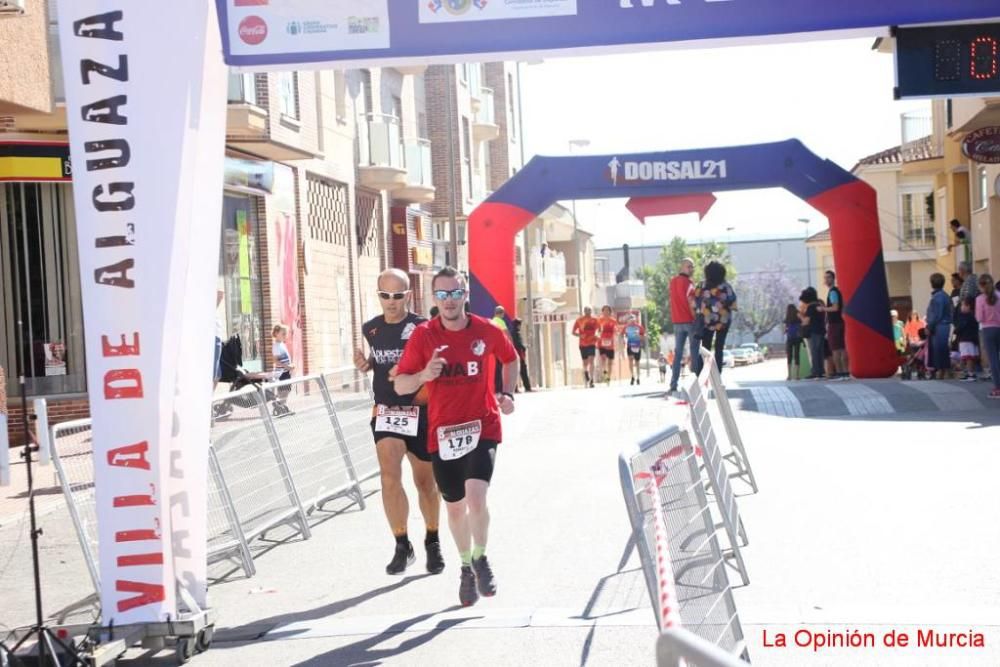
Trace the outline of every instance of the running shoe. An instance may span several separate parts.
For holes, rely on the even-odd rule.
[[[485,555],[472,561],[472,567],[474,571],[479,593],[484,597],[491,597],[495,595],[497,591],[496,581],[491,568]]]
[[[408,566],[413,564],[416,559],[412,543],[407,542],[405,545],[397,544],[393,558],[386,567],[386,573],[390,575],[397,575],[402,573]]]
[[[426,557],[426,568],[429,573],[435,574],[439,574],[445,569],[445,565],[441,550],[441,546],[439,541],[425,542]]]
[[[476,578],[471,567],[464,564],[461,568],[459,595],[460,602],[462,606],[470,606],[476,603],[479,597],[476,587]]]
[[[640,385],[640,379],[638,378],[636,378],[636,385]]]
[[[632,377],[630,382],[630,386],[634,386],[636,382],[635,378],[633,377]]]

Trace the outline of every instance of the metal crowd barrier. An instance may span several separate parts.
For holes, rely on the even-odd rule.
[[[701,347],[701,353],[703,361],[702,380],[702,386],[706,386],[705,379],[712,390],[713,395],[731,450],[724,458],[736,466],[736,476],[744,479],[751,487],[753,493],[758,493],[758,488],[735,417],[725,386],[722,381],[720,372],[715,362],[714,353]]]
[[[99,591],[99,574],[97,562],[98,535],[90,418],[60,423],[51,427],[48,434],[51,460],[66,499],[68,510],[84,555],[84,559],[95,589]]]
[[[364,496],[359,484],[379,473],[369,423],[374,405],[367,377],[351,368],[264,385],[222,395],[213,400],[207,518],[209,563],[235,555],[247,576],[256,574],[250,547],[253,540],[282,525],[291,523],[304,538],[310,537],[309,512],[338,497],[347,496],[364,510]],[[99,589],[97,518],[90,419],[61,423],[48,430],[52,459],[95,589]]]
[[[658,640],[656,649],[658,667],[745,667],[748,663],[732,655],[692,633],[679,628],[671,628],[663,631]]]
[[[707,397],[702,390],[701,378],[693,377],[687,388],[692,427],[702,454],[702,460],[710,488],[716,500],[722,522],[729,539],[730,554],[733,558],[744,585],[749,584],[749,578],[740,548],[746,545],[748,541],[724,459],[717,442],[713,425],[709,414]]]
[[[745,641],[729,582],[725,557],[720,546],[715,524],[701,479],[697,454],[686,431],[671,427],[623,451],[619,458],[620,480],[627,509],[648,589],[661,629],[682,627],[732,655],[746,655]],[[672,573],[673,591],[660,581]],[[669,558],[669,569],[660,566],[662,558]]]

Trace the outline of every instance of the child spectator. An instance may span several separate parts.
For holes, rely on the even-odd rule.
[[[799,363],[802,341],[801,323],[798,314],[798,310],[794,304],[788,304],[786,310],[786,316],[784,324],[784,331],[786,338],[786,351],[788,371],[787,380],[797,380],[799,375]]]
[[[274,358],[276,374],[281,371],[277,378],[278,382],[291,379],[291,372],[295,367],[291,359],[290,354],[285,343],[289,330],[287,326],[279,323],[272,328],[272,354]],[[273,407],[273,415],[278,416],[290,414],[290,410],[287,406],[287,397],[291,390],[288,386],[278,388]]]
[[[667,359],[661,352],[658,359],[658,365],[660,377],[660,382],[662,383],[666,382],[666,375],[668,366]]]
[[[975,317],[975,299],[968,297],[961,302],[956,314],[954,328],[960,361],[965,370],[962,380],[968,382],[976,382],[976,364],[979,358],[979,325]]]
[[[982,330],[982,341],[990,365],[993,389],[987,396],[992,399],[1000,399],[1000,292],[996,288],[993,278],[988,274],[981,274],[978,283],[980,294],[976,297],[975,308],[975,316]]]

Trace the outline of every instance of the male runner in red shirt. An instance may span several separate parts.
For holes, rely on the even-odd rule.
[[[585,387],[594,387],[593,377],[594,373],[594,360],[596,352],[598,320],[592,316],[592,309],[588,306],[584,308],[584,314],[574,322],[572,334],[579,338],[579,347],[584,369]]]
[[[495,578],[485,555],[489,522],[486,498],[493,470],[497,447],[502,439],[500,412],[510,414],[514,411],[513,394],[519,374],[519,358],[508,336],[484,318],[465,313],[464,307],[468,294],[464,277],[451,267],[446,267],[436,274],[432,282],[434,300],[440,311],[439,316],[417,328],[406,345],[395,380],[396,391],[408,395],[424,384],[428,392],[428,447],[436,481],[446,504],[450,528],[462,561],[459,597],[463,606],[474,604],[480,595],[490,597],[496,594]],[[504,365],[502,391],[494,395],[491,356]]]
[[[610,306],[604,305],[601,311],[601,316],[598,320],[597,346],[600,357],[600,364],[604,381],[610,383],[610,377],[615,355],[615,340],[619,329],[618,322],[614,317]]]

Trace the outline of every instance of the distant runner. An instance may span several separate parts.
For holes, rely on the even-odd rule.
[[[615,341],[618,331],[618,324],[612,313],[611,306],[602,306],[602,315],[598,320],[598,335],[597,346],[600,357],[600,364],[603,381],[610,383],[610,377],[615,354]]]
[[[417,327],[426,320],[408,311],[411,294],[408,275],[397,269],[389,269],[380,274],[377,284],[379,300],[383,313],[363,325],[362,332],[372,352],[367,359],[360,349],[355,352],[355,366],[363,372],[374,370],[373,389],[376,404],[371,423],[380,470],[384,511],[396,541],[394,556],[385,569],[389,575],[400,574],[415,561],[415,553],[408,536],[409,503],[402,482],[402,462],[404,455],[409,459],[426,528],[425,543],[427,571],[436,574],[444,570],[438,530],[439,523],[440,497],[434,480],[430,454],[427,450],[427,410],[419,406],[417,390],[402,394],[397,393],[392,382],[405,345]]]
[[[428,390],[429,433],[428,450],[432,453],[434,474],[446,504],[450,528],[462,561],[459,592],[459,600],[464,607],[474,604],[480,595],[487,597],[495,595],[497,588],[495,577],[485,554],[490,517],[487,505],[487,494],[493,473],[497,448],[502,439],[500,413],[511,414],[514,409],[513,394],[518,378],[519,360],[510,338],[484,318],[464,313],[468,293],[465,278],[451,267],[444,267],[432,279],[433,296],[440,311],[439,316],[416,329],[405,349],[395,381],[396,390],[403,393],[414,392],[423,384]],[[501,393],[494,394],[491,372],[492,358],[503,364],[503,386]]]
[[[572,334],[579,338],[579,347],[584,369],[585,387],[594,387],[594,359],[596,355],[598,320],[592,316],[592,310],[589,306],[584,308],[584,314],[576,320],[573,326]]]
[[[646,331],[644,327],[637,322],[637,317],[633,314],[628,314],[626,324],[622,331],[622,336],[624,340],[626,352],[629,362],[629,368],[631,376],[631,380],[630,385],[636,385],[640,384],[639,373],[639,364],[641,357],[642,349],[646,336]]]

